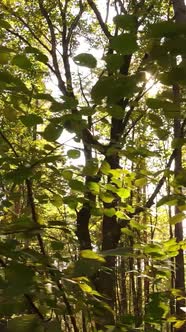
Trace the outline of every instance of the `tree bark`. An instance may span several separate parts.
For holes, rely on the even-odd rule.
[[[175,278],[175,288],[182,290],[185,294],[184,265],[184,258],[183,251],[181,248],[175,260],[176,265]],[[184,0],[172,0],[173,7],[175,15],[175,19],[176,23],[186,23],[186,8]],[[180,147],[176,148],[175,155],[175,177],[178,175],[182,168],[182,151]],[[177,223],[175,226],[175,235],[177,242],[183,241],[183,227],[182,223]],[[181,123],[179,119],[174,119],[174,138],[178,140],[181,136]],[[180,89],[178,84],[173,85],[173,95],[174,101],[180,108]],[[183,300],[176,303],[176,311],[178,318],[184,319],[185,314],[183,312],[180,308],[181,306],[185,306],[185,301]],[[185,324],[179,330],[180,332],[184,332],[186,327]],[[178,207],[176,205],[175,210],[175,215],[180,212]]]

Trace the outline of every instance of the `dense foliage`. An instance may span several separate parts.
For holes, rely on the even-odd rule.
[[[0,284],[1,288],[0,311],[0,331],[37,332],[68,332],[119,331],[170,332],[178,330],[184,332],[186,324],[185,303],[184,251],[186,247],[184,237],[186,169],[185,149],[186,65],[186,8],[183,0],[174,1],[150,0],[107,1],[85,0],[1,0],[0,5],[0,179],[0,231],[1,235],[0,250]]]

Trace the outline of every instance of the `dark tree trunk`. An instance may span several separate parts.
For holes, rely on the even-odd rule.
[[[184,259],[183,250],[180,249],[178,254],[175,260],[176,265],[175,280],[175,288],[182,290],[184,295],[185,291],[184,268]],[[175,21],[178,23],[186,23],[186,8],[184,0],[172,0],[173,7],[175,15]],[[181,148],[176,148],[175,157],[175,177],[178,175],[182,168],[182,152]],[[177,223],[175,226],[175,235],[177,242],[183,241],[183,227],[182,223]],[[178,140],[181,136],[181,123],[179,119],[174,119],[174,138]],[[176,103],[179,109],[180,106],[180,88],[176,83],[173,87],[173,94],[175,105]],[[184,300],[177,302],[176,308],[176,312],[178,317],[184,319],[185,314],[183,312],[180,308],[181,306],[185,306],[185,301]],[[184,332],[186,329],[185,325],[179,329],[180,332]],[[181,213],[178,208],[179,207],[175,207],[175,214]]]

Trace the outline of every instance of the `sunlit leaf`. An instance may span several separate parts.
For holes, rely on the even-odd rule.
[[[98,195],[100,191],[100,187],[98,183],[94,182],[89,182],[87,185],[88,188],[93,195]]]
[[[140,178],[135,180],[135,185],[138,187],[142,187],[146,185],[147,183],[147,178]]]
[[[103,193],[101,193],[100,196],[101,200],[106,203],[111,203],[115,198],[111,193],[107,192]]]
[[[105,208],[104,211],[104,215],[106,215],[106,216],[111,218],[115,215],[116,211],[114,208]]]
[[[169,223],[172,225],[174,225],[183,221],[184,220],[186,215],[183,213],[179,213],[169,219]]]
[[[117,190],[117,194],[120,198],[125,199],[129,197],[130,197],[130,190],[126,188],[120,188]]]
[[[96,260],[102,262],[104,262],[105,261],[103,257],[101,257],[103,256],[91,250],[81,250],[80,255],[82,258],[86,258]]]

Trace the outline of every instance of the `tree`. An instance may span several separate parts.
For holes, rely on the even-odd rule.
[[[176,313],[170,312],[171,300],[176,297],[184,302],[184,245],[182,223],[184,219],[185,199],[181,188],[185,186],[182,151],[185,140],[184,90],[185,84],[185,25],[177,12],[180,8],[177,2],[170,3],[159,1],[107,1],[105,5],[98,1],[42,0],[24,2],[3,0],[0,6],[0,37],[3,42],[0,48],[1,64],[0,78],[1,100],[1,140],[2,242],[2,251],[3,319],[8,320],[8,330],[41,331],[88,331],[105,330],[124,331],[139,328],[143,331],[167,331],[173,321],[175,329],[182,329],[186,321],[180,316],[180,305],[178,301]],[[79,146],[67,150],[60,137],[64,138],[65,130],[74,134],[74,141],[79,142]],[[169,230],[169,224],[175,225],[175,238],[165,237],[157,227]],[[175,256],[175,290],[171,285],[170,264]],[[150,95],[148,76],[154,86],[158,81],[161,86],[155,96]],[[175,206],[176,214],[169,220],[165,206]],[[82,149],[86,163],[73,165],[73,160],[79,158]],[[53,91],[52,81],[57,81],[58,91]],[[82,42],[87,51],[81,53]],[[175,172],[170,168],[175,160]]]

